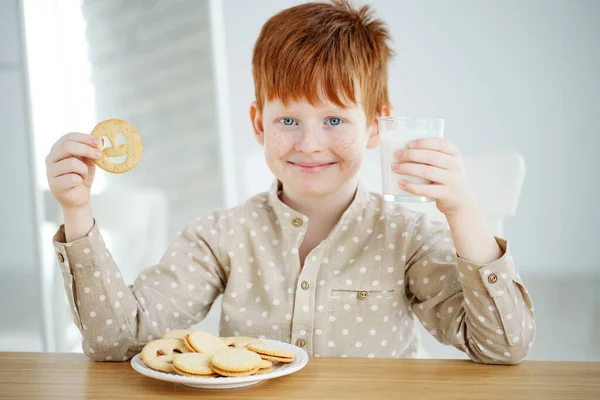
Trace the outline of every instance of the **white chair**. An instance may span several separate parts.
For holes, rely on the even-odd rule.
[[[120,269],[125,282],[131,283],[142,269],[159,261],[168,244],[167,230],[169,217],[167,196],[163,191],[155,188],[109,188],[97,195],[93,195],[91,200],[95,218],[98,223],[108,248]],[[72,351],[79,348],[80,336],[72,320],[67,302],[60,271],[56,263],[56,258],[53,250],[46,253],[44,269],[50,271],[44,284],[51,289],[46,317],[50,319],[53,330],[49,335],[55,344],[51,348],[56,351]],[[48,191],[44,194],[45,212],[45,221],[56,229],[62,222],[62,215],[58,204]],[[51,246],[51,236],[45,238],[44,246]]]
[[[464,157],[464,164],[467,178],[478,200],[481,209],[491,234],[501,237],[503,232],[503,219],[515,215],[525,175],[525,162],[522,156],[515,152],[507,152],[480,156]],[[244,162],[244,170],[246,174],[242,194],[245,199],[270,187],[274,177],[267,166],[262,151],[249,153]],[[423,328],[421,324],[417,324],[421,343],[417,358],[468,358],[465,354],[450,346],[443,345],[438,342]],[[369,191],[381,193],[382,189],[380,154],[378,149],[368,150],[359,174],[360,179],[365,183]],[[434,202],[428,203],[405,204],[408,208],[427,213],[435,220],[447,223],[445,217],[436,207]]]

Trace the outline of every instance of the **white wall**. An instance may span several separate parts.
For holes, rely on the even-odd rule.
[[[485,1],[467,0],[443,1],[371,0],[378,14],[388,22],[394,40],[397,56],[390,70],[390,93],[396,115],[434,115],[446,118],[446,137],[459,145],[465,155],[474,155],[506,150],[516,150],[524,156],[527,164],[527,176],[517,216],[505,222],[505,235],[510,241],[521,272],[551,274],[558,273],[597,274],[600,270],[595,248],[600,217],[596,204],[600,194],[595,173],[600,167],[596,154],[600,144],[596,120],[600,109],[600,25],[596,20],[600,12],[600,2],[592,0],[528,0]],[[251,52],[262,25],[270,16],[283,9],[303,2],[288,0],[263,0],[259,1],[228,0],[222,2],[225,30],[225,47],[230,104],[230,119],[237,192],[243,192],[243,160],[247,153],[261,150],[254,140],[248,116],[248,107],[254,96],[251,72]]]

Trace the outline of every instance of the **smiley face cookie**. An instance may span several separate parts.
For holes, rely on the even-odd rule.
[[[173,362],[176,357],[189,352],[180,339],[158,339],[149,342],[145,345],[141,353],[142,360],[148,367],[161,372],[174,372],[173,367]]]
[[[230,347],[241,348],[241,349],[245,348],[250,344],[265,344],[261,340],[256,338],[243,336],[234,336],[232,337],[225,337],[221,339],[224,343]]]
[[[161,337],[164,339],[168,339],[170,338],[179,339],[183,340],[188,334],[193,332],[189,330],[185,330],[181,329],[183,330],[175,330],[167,332]]]
[[[117,119],[110,119],[99,123],[92,131],[91,135],[97,137],[100,143],[99,148],[102,153],[102,157],[96,161],[96,165],[108,172],[117,174],[127,172],[136,166],[140,159],[143,149],[141,139],[137,131],[132,125],[125,121]],[[121,133],[126,140],[126,144],[118,144],[118,134]],[[127,156],[123,162],[119,163],[114,162],[111,158],[121,157],[122,156]],[[105,137],[112,147],[102,148]]]
[[[199,353],[212,354],[219,350],[228,348],[226,344],[219,337],[215,336],[210,333],[202,331],[193,331],[184,337],[184,344],[190,351]]]
[[[293,363],[295,358],[293,353],[289,352],[269,346],[263,343],[264,344],[248,344],[247,349],[258,354],[263,360],[267,360],[275,362],[288,363]]]

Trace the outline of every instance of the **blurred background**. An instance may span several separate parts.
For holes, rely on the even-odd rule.
[[[141,269],[158,262],[170,239],[189,222],[213,209],[231,207],[268,188],[272,179],[253,136],[247,110],[254,97],[250,54],[262,24],[276,12],[303,1],[271,0],[0,0],[0,112],[2,147],[0,187],[0,351],[81,351],[79,333],[71,318],[51,238],[63,220],[60,209],[47,189],[44,160],[53,143],[66,132],[89,132],[100,120],[117,117],[133,123],[143,138],[145,152],[139,165],[127,174],[114,176],[99,170],[94,184],[92,205],[103,234],[126,280],[131,283]],[[547,360],[600,360],[600,263],[597,248],[600,235],[598,134],[597,119],[600,114],[600,2],[595,0],[515,0],[493,1],[461,0],[374,0],[353,2],[372,4],[391,30],[397,55],[390,68],[390,93],[395,115],[445,117],[445,136],[462,148],[469,177],[481,201],[492,230],[507,238],[535,305],[539,333],[528,359]],[[379,150],[370,151],[362,176],[372,190],[380,190]],[[422,357],[463,357],[424,336]],[[201,328],[217,333],[220,301],[216,302]]]

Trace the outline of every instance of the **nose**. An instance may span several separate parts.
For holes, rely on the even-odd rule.
[[[321,142],[320,133],[318,129],[309,126],[304,128],[300,133],[297,139],[296,144],[296,151],[303,153],[313,153],[317,152],[322,151],[322,146]]]

